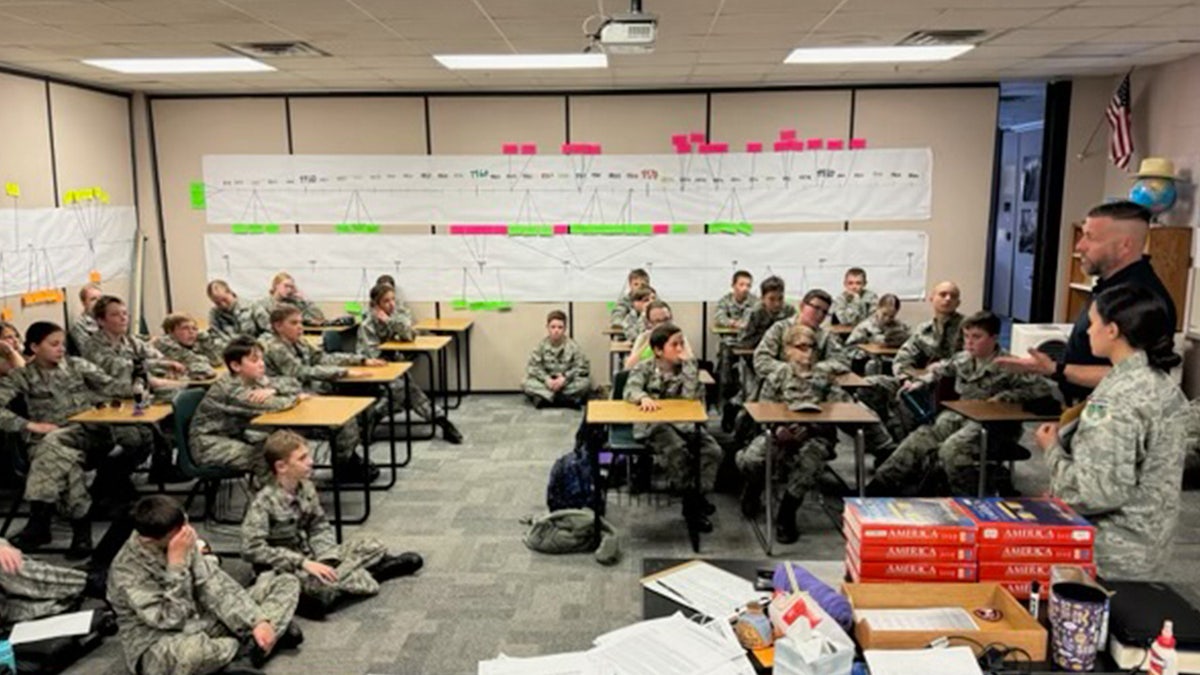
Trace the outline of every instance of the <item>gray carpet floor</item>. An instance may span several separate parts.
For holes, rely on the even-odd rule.
[[[615,567],[602,567],[588,554],[549,557],[524,548],[521,517],[545,511],[545,484],[552,460],[570,449],[581,412],[531,409],[519,396],[470,396],[452,417],[466,435],[466,443],[452,447],[439,439],[415,443],[415,457],[390,491],[372,494],[372,514],[366,525],[346,528],[347,536],[368,535],[383,539],[393,550],[418,550],[427,564],[417,576],[385,583],[379,596],[343,608],[323,622],[300,621],[307,638],[300,651],[282,653],[266,666],[272,674],[474,674],[477,662],[498,655],[527,656],[588,648],[594,636],[641,619],[641,591],[638,581],[644,557],[688,557],[692,555],[677,503],[649,497],[610,496],[610,518],[621,534],[623,558]],[[738,508],[735,495],[716,495],[715,531],[702,539],[701,557],[766,559]],[[776,548],[776,559],[841,560],[845,543],[819,503],[810,498],[801,511],[802,538],[794,545]],[[1173,556],[1182,563],[1200,555],[1200,493],[1187,492]],[[67,672],[80,674],[123,673],[119,641],[113,638]],[[1019,466],[1015,482],[1028,495],[1044,490],[1043,469],[1038,458]],[[217,548],[236,547],[233,530],[201,525],[202,534]],[[1194,592],[1200,579],[1200,568],[1186,563],[1175,566],[1170,576]],[[847,438],[834,465],[842,476],[854,476]],[[346,499],[347,514],[359,513],[361,496]],[[386,442],[374,443],[373,457],[386,453]]]

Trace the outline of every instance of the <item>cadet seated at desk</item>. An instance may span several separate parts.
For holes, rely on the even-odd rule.
[[[189,315],[181,313],[172,313],[165,317],[162,326],[165,334],[155,339],[154,344],[164,357],[182,364],[186,369],[187,378],[203,380],[215,377],[215,367],[221,363],[221,356],[214,341],[202,337],[195,320]]]
[[[271,333],[271,314],[274,309],[281,306],[293,307],[300,311],[303,325],[323,325],[326,321],[326,317],[317,305],[305,298],[297,286],[293,277],[288,272],[280,272],[273,277],[268,296],[251,305],[243,318],[242,332],[254,336],[265,335]]]
[[[745,270],[738,270],[733,274],[730,291],[717,301],[715,312],[714,325],[720,329],[732,330],[733,334],[721,335],[717,361],[717,371],[720,384],[720,397],[723,404],[736,406],[735,400],[738,390],[737,358],[731,352],[732,348],[738,345],[737,333],[745,325],[758,300],[757,296],[750,292],[753,282],[752,274]]]
[[[852,360],[856,362],[869,358],[861,349],[853,349],[859,345],[870,344],[899,349],[908,339],[911,334],[909,326],[897,318],[901,303],[899,297],[893,294],[885,294],[880,296],[874,311],[866,318],[856,325],[846,338],[845,343]],[[870,370],[874,362],[873,360],[868,363],[867,375],[881,374]]]
[[[627,289],[618,298],[610,315],[610,326],[624,326],[626,321],[626,315],[633,310],[632,295],[639,288],[650,286],[650,278],[648,272],[640,267],[630,271],[627,276]]]
[[[879,297],[872,291],[867,289],[867,274],[861,267],[852,267],[845,272],[843,280],[843,291],[833,299],[831,311],[831,315],[837,324],[855,326],[868,317],[875,308]]]
[[[631,369],[642,361],[654,359],[654,353],[650,345],[649,339],[653,329],[672,322],[672,310],[667,302],[660,300],[654,300],[646,306],[644,313],[646,328],[637,337],[633,343],[624,363],[625,369]],[[685,336],[683,340],[684,349],[683,358],[687,360],[695,360],[695,353]]]
[[[205,332],[208,340],[212,343],[215,350],[222,351],[232,339],[244,333],[249,321],[247,315],[249,309],[232,290],[226,281],[218,279],[209,282],[206,288],[206,293],[212,305],[209,310],[208,319],[209,324]],[[259,333],[249,333],[254,337]]]

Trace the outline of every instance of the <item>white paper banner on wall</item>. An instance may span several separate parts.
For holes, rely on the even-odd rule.
[[[630,268],[646,267],[660,296],[671,301],[714,301],[727,291],[734,270],[749,269],[758,281],[773,273],[785,279],[790,297],[812,288],[840,289],[844,272],[851,265],[866,268],[873,289],[911,299],[924,296],[928,237],[924,231],[877,231],[851,232],[793,232],[740,235],[592,236],[514,237],[500,236],[296,234],[262,235],[206,234],[207,279],[225,278],[246,299],[265,295],[271,275],[287,269],[310,298],[333,301],[365,299],[375,278],[383,273],[395,276],[407,301],[609,301],[617,298]]]
[[[130,276],[137,223],[135,208],[131,206],[107,206],[93,202],[62,208],[0,209],[0,296],[11,296],[32,290],[79,285],[89,282],[89,271],[96,270],[105,279]]]
[[[353,223],[392,224],[513,223],[526,224],[585,223],[659,223],[702,224],[720,222],[779,223],[832,222],[847,220],[922,220],[930,218],[932,197],[932,151],[926,148],[760,153],[657,155],[398,156],[340,155],[207,155],[202,159],[209,224],[272,223],[327,224]]]

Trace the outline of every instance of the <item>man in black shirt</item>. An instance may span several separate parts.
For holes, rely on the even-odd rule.
[[[1083,235],[1075,248],[1087,273],[1098,277],[1093,288],[1093,295],[1108,288],[1125,284],[1144,286],[1162,299],[1167,309],[1168,323],[1161,330],[1174,334],[1176,322],[1176,309],[1170,295],[1151,267],[1148,257],[1143,255],[1151,214],[1147,209],[1133,202],[1120,201],[1097,206],[1089,211],[1083,229]],[[1111,369],[1110,361],[1092,354],[1087,331],[1089,326],[1088,304],[1081,311],[1075,322],[1062,360],[1056,363],[1046,354],[1032,349],[1026,357],[1013,356],[1000,358],[996,361],[1014,371],[1040,374],[1055,379],[1068,402],[1083,400]]]

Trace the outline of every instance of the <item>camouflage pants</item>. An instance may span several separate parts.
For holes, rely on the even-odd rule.
[[[952,411],[942,411],[933,423],[918,428],[903,441],[893,455],[876,470],[875,479],[889,486],[901,486],[919,483],[924,475],[939,466],[945,473],[954,496],[970,496],[976,493],[978,485],[978,463],[981,426]]]
[[[195,463],[201,466],[222,466],[252,473],[259,485],[264,485],[271,476],[271,472],[266,462],[261,443],[253,444],[240,439],[214,435],[198,435],[190,440],[189,446]]]
[[[376,595],[379,590],[379,584],[367,569],[381,561],[387,553],[387,548],[380,540],[370,537],[364,537],[346,541],[338,546],[332,559],[324,557],[321,561],[334,567],[338,573],[338,579],[335,586],[341,593],[351,595]],[[301,592],[310,594],[316,589],[327,587],[324,582],[304,571],[300,571]]]
[[[722,342],[719,346],[717,356],[717,377],[719,384],[719,399],[724,402],[735,402],[740,392],[740,382],[738,362],[740,357],[733,355],[731,349],[736,344],[735,340],[728,343]]]
[[[871,375],[866,378],[870,386],[858,388],[855,393],[857,399],[876,413],[892,437],[898,439],[904,439],[908,434],[909,430],[905,426],[898,396],[900,389],[900,380],[894,377],[883,375]]]
[[[91,496],[86,485],[85,472],[87,468],[101,465],[110,472],[130,471],[142,463],[153,449],[153,437],[150,429],[142,425],[81,425],[73,424],[58,429],[44,436],[32,449],[32,459],[26,483],[24,496],[26,500],[58,504],[61,512],[70,519],[84,518],[91,506]],[[108,457],[115,446],[121,446],[122,452],[115,458]]]
[[[415,416],[425,421],[432,421],[435,415],[435,407],[430,398],[422,389],[410,381],[406,390],[405,381],[401,379],[389,385],[392,391],[394,404],[392,413],[403,413],[406,408],[410,408]]]
[[[532,400],[542,399],[548,402],[554,402],[556,395],[572,401],[581,402],[585,400],[591,388],[590,378],[584,377],[577,377],[567,380],[558,392],[551,392],[544,382],[534,377],[527,377],[523,384],[523,393]]]
[[[767,452],[771,452],[774,467],[782,467],[782,472],[775,470],[776,477],[782,475],[784,488],[789,495],[801,500],[817,483],[818,477],[828,461],[835,456],[836,438],[813,428],[815,435],[810,436],[797,446],[781,447],[769,432],[761,434],[736,454],[735,460],[740,471],[745,475],[760,475],[764,474]]]
[[[88,578],[84,571],[51,565],[25,556],[20,569],[14,575],[0,570],[0,625],[58,615],[76,607]]]
[[[689,446],[689,441],[694,433],[694,425],[654,424],[634,435],[651,449],[655,456],[655,464],[665,468],[673,488],[684,491],[693,489],[696,477],[694,452]],[[700,472],[700,493],[712,492],[723,453],[716,441],[706,429],[701,428],[698,433],[698,445]]]
[[[204,675],[218,671],[235,659],[239,646],[239,638],[215,616],[205,610],[201,618],[204,626],[195,632],[164,632],[163,636],[142,654],[138,671],[142,675]],[[206,583],[218,585],[215,596],[248,592],[252,600],[259,605],[261,615],[275,627],[278,636],[291,621],[298,600],[300,583],[294,576],[269,572],[262,573],[251,589],[243,589],[226,574],[217,569]]]

